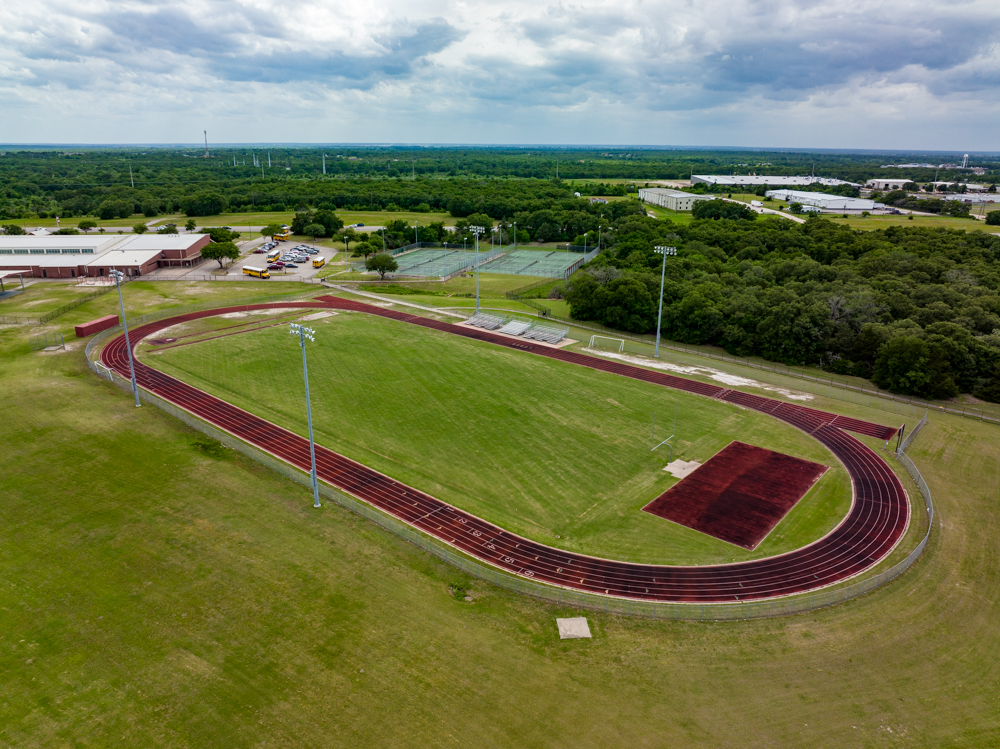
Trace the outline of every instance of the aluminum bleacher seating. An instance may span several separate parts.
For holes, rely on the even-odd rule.
[[[515,320],[511,320],[496,332],[518,336],[516,335],[521,335],[530,329],[533,323]]]
[[[569,333],[569,329],[554,328],[549,326],[535,325],[523,335],[525,338],[532,339],[554,344],[559,343]]]
[[[488,330],[496,330],[503,327],[507,323],[508,317],[499,316],[481,312],[475,314],[467,320],[470,325]]]

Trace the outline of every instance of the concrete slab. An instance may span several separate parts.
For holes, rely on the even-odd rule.
[[[559,633],[560,639],[589,639],[592,637],[586,617],[577,617],[575,618],[561,618],[556,620]]]
[[[676,478],[683,479],[689,475],[701,465],[698,461],[685,461],[677,459],[667,465],[663,470],[668,472]]]

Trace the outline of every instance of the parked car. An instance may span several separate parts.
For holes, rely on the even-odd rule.
[[[286,263],[283,268],[289,269],[287,268],[297,269],[298,267],[299,266],[293,263]]]
[[[276,263],[271,263],[273,264],[268,264],[267,269],[270,270],[277,270],[282,269],[283,265],[280,265]]]
[[[318,250],[314,248],[310,248],[305,251],[310,255],[312,255],[319,254],[319,250]]]

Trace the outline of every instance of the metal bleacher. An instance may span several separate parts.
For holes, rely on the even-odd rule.
[[[481,312],[477,313],[467,320],[468,324],[477,327],[488,330],[496,330],[503,327],[508,322],[508,317],[504,316],[499,316]]]
[[[558,343],[569,334],[569,328],[555,328],[547,326],[535,325],[524,333],[525,338],[532,339],[554,344]]]
[[[529,331],[532,326],[532,323],[515,320],[511,320],[496,332],[511,335],[521,335]]]
[[[557,344],[570,333],[568,328],[558,328],[534,324],[533,322],[515,319],[511,317],[480,312],[475,314],[466,321],[469,325],[503,334],[521,337],[553,344]]]

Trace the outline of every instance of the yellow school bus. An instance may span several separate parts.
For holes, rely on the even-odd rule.
[[[318,256],[312,259],[312,264],[314,268],[322,268],[325,264],[325,258],[322,256]]]
[[[259,268],[251,266],[244,266],[243,270],[243,274],[248,276],[265,279],[270,277],[269,271],[264,268]]]

